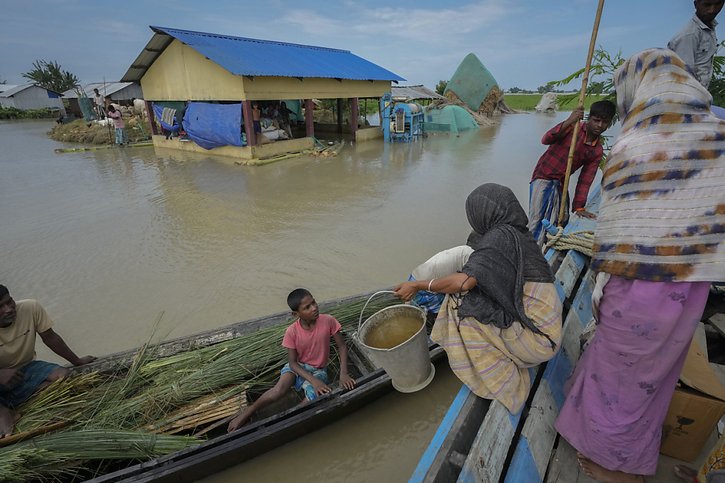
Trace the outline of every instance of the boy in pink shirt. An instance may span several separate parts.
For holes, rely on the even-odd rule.
[[[288,363],[282,368],[280,379],[274,387],[268,390],[251,405],[237,415],[228,425],[228,432],[232,432],[247,423],[253,414],[259,409],[279,399],[293,386],[297,391],[304,390],[307,403],[333,390],[328,386],[326,367],[329,361],[330,337],[334,339],[340,359],[340,385],[348,390],[354,388],[355,382],[349,375],[347,369],[347,348],[341,333],[341,324],[333,317],[326,314],[320,314],[317,303],[308,290],[299,287],[288,295],[287,304],[298,319],[287,328],[281,345],[288,350]]]

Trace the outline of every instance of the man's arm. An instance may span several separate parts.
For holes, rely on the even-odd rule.
[[[340,331],[339,331],[332,336],[336,344],[340,361],[340,385],[349,390],[354,388],[356,382],[348,375],[348,351],[343,337]]]
[[[97,357],[91,356],[78,357],[68,346],[60,335],[58,334],[51,328],[39,334],[46,346],[50,348],[53,352],[62,357],[75,366],[79,366],[94,361]]]

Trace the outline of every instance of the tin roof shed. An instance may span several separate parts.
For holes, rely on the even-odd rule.
[[[154,62],[175,39],[190,47],[205,57],[233,74],[248,77],[261,76],[303,78],[321,78],[378,81],[404,81],[405,79],[381,67],[346,50],[208,33],[154,26],[150,26],[155,34],[141,53],[127,71],[121,80],[125,82],[139,81]]]

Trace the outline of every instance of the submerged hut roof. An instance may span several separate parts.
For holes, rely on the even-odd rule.
[[[176,29],[164,27],[150,26],[155,34],[127,71],[121,80],[125,82],[139,81],[154,62],[175,39],[190,47],[233,74],[243,76],[259,76],[338,79],[379,81],[404,81],[405,79],[373,63],[345,50],[216,34]]]

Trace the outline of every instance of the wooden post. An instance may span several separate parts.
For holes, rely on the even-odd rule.
[[[309,137],[314,137],[314,121],[313,114],[314,104],[312,99],[305,99],[305,114],[306,136]]]
[[[242,102],[242,113],[245,131],[247,139],[247,146],[256,146],[257,144],[256,134],[254,130],[252,108],[251,101],[247,100]]]
[[[580,91],[578,107],[583,108],[590,69],[604,4],[604,0],[599,0],[598,7],[590,40],[589,48],[582,80],[582,85]],[[563,183],[558,222],[558,226],[561,228],[565,213],[568,208],[568,204],[567,200],[569,183],[574,154],[576,147],[578,135],[581,123],[577,121],[574,126],[572,135],[572,139],[568,155],[564,183]]]
[[[353,143],[356,139],[356,132],[358,127],[359,99],[356,97],[350,99],[351,103],[351,118],[350,123]]]
[[[338,133],[342,133],[342,125],[343,107],[342,98],[337,98],[337,117]]]
[[[154,116],[152,107],[152,103],[149,101],[144,101],[146,109],[148,121],[149,121],[152,134],[157,135],[159,134],[157,127],[157,126],[154,120]]]

